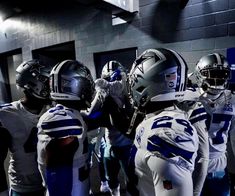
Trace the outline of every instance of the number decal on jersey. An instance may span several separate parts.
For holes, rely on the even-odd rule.
[[[176,119],[176,122],[179,123],[179,124],[184,126],[185,127],[184,131],[188,133],[192,136],[193,134],[193,129],[190,125],[189,122],[183,119]]]
[[[160,127],[163,128],[170,128],[172,127],[172,123],[173,117],[167,116],[164,116],[160,117],[156,119],[155,120],[151,128],[151,129],[160,128]],[[175,119],[177,123],[185,127],[184,131],[192,136],[193,134],[193,128],[192,128],[190,123],[186,120],[182,119]]]
[[[219,124],[222,122],[224,122],[224,124],[222,128],[217,132],[215,137],[213,138],[212,139],[213,144],[220,144],[224,143],[223,135],[224,131],[225,133],[228,132],[229,129],[231,124],[232,115],[224,114],[213,114],[213,116],[212,123]]]
[[[172,122],[168,122],[173,119],[172,117],[168,116],[163,116],[161,117],[160,117],[156,119],[155,120],[153,124],[151,129],[162,127],[171,128],[172,124]]]
[[[36,152],[37,148],[37,140],[38,142],[37,135],[38,129],[35,127],[33,127],[29,136],[27,140],[24,145],[24,149],[25,153],[29,153]]]

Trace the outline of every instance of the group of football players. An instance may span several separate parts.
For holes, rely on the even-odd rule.
[[[104,65],[101,76],[95,82],[88,67],[76,60],[65,60],[53,66],[45,65],[38,60],[30,60],[19,65],[16,70],[16,84],[24,93],[24,97],[17,101],[0,106],[0,196],[88,196],[90,191],[90,182],[98,179],[90,179],[89,175],[91,163],[89,145],[94,151],[94,146],[88,141],[87,134],[92,130],[106,130],[99,140],[103,142],[96,150],[105,175],[101,175],[101,185],[105,185],[112,196],[120,196],[120,183],[118,179],[118,174],[121,168],[125,174],[127,195],[138,196],[199,196],[214,195],[222,196],[235,195],[234,189],[235,173],[235,138],[234,121],[235,101],[232,91],[227,89],[231,73],[230,67],[223,55],[216,53],[209,54],[202,57],[195,66],[195,71],[189,77],[187,64],[181,55],[175,51],[163,48],[145,50],[134,62],[129,73],[118,61],[111,61]],[[8,151],[10,157],[8,173],[9,187],[7,181],[4,164]]]

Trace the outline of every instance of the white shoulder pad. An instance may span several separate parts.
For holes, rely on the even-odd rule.
[[[68,108],[65,107],[61,105],[57,105],[56,107],[52,108],[45,113],[40,119],[38,125],[38,127],[44,131],[44,133],[45,133],[51,137],[58,138],[67,137],[72,135],[77,136],[82,134],[84,130],[84,123],[80,114],[78,111]]]

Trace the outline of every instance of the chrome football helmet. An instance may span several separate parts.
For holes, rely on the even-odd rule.
[[[49,97],[50,92],[49,85],[49,75],[52,68],[51,66],[47,66],[38,60],[29,60],[31,61],[24,62],[19,65],[16,70],[16,84],[17,86],[22,88],[30,94],[40,99],[48,99]]]
[[[157,49],[149,49],[143,52],[135,61],[130,72],[129,77],[129,85],[130,93],[134,103],[134,105],[144,107],[148,102],[163,101],[168,101],[179,100],[183,99],[186,86],[187,66],[183,58],[176,52],[172,50],[161,48]]]
[[[101,77],[102,78],[110,82],[118,80],[121,80],[122,78],[122,74],[125,74],[125,69],[121,64],[120,62],[116,61],[112,60],[114,61],[110,61],[105,64],[102,70]]]
[[[91,74],[89,69],[84,65],[82,63],[75,60],[65,60],[55,65],[50,74],[50,86],[51,92],[50,94],[52,99],[55,100],[81,101],[83,102],[88,106],[90,106],[95,88],[94,87],[94,82]]]
[[[199,87],[201,87],[203,91],[209,94],[213,95],[217,95],[224,91],[226,89],[228,81],[229,80],[231,75],[231,71],[228,63],[225,57],[222,55],[218,53],[212,53],[214,54],[209,54],[202,57],[201,58],[198,62],[195,69],[195,76]]]

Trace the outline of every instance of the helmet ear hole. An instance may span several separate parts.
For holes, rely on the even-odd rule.
[[[140,93],[142,93],[144,91],[145,87],[143,86],[141,86],[137,88],[136,91]]]
[[[208,89],[208,85],[205,83],[204,82],[201,86],[201,88],[204,90],[202,91],[207,91]]]

